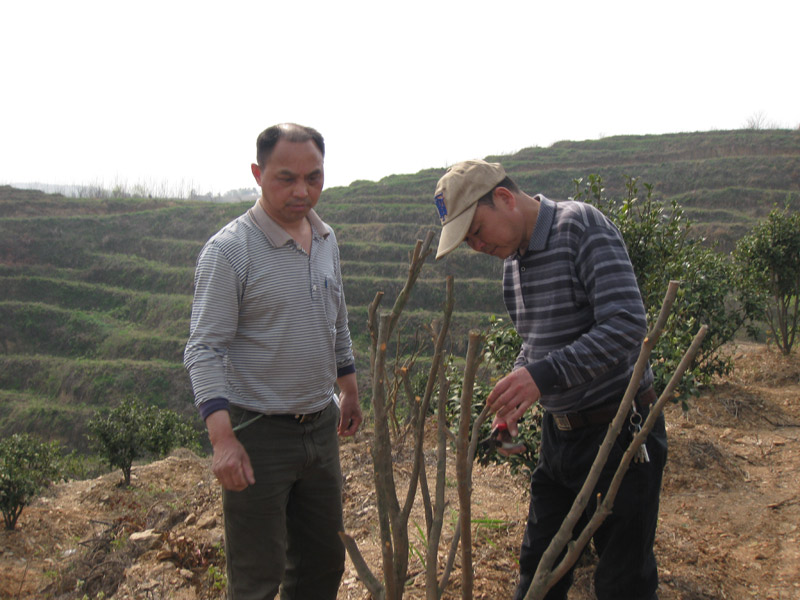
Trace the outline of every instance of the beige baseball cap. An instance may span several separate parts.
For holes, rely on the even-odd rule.
[[[441,233],[436,258],[441,258],[456,248],[465,238],[468,232],[477,207],[478,200],[490,191],[505,178],[506,174],[500,163],[489,163],[482,160],[469,160],[452,165],[437,183],[434,200],[443,227]]]

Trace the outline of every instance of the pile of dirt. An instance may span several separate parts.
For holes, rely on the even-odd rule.
[[[681,600],[754,598],[780,600],[800,597],[800,491],[796,485],[800,474],[800,356],[785,357],[758,344],[738,347],[735,373],[710,387],[685,415],[676,404],[666,407],[670,453],[665,474],[656,550],[661,572],[660,599]],[[0,599],[93,599],[98,598],[200,600],[224,597],[224,559],[220,494],[207,459],[183,450],[155,463],[134,467],[132,488],[120,487],[120,472],[89,480],[56,484],[24,511],[14,532],[0,531]],[[511,597],[516,578],[517,556],[529,500],[526,477],[512,474],[504,466],[475,466],[473,481],[473,561],[476,599],[494,600]],[[374,571],[380,571],[377,510],[370,453],[371,431],[367,428],[353,439],[343,440],[341,453],[345,478],[345,525]],[[410,526],[411,558],[406,598],[424,598],[424,514],[418,501]],[[457,494],[453,464],[448,466],[447,495],[449,501],[442,541],[443,555],[456,527]],[[369,595],[348,558],[339,598],[343,600],[368,600]],[[577,570],[570,600],[591,600],[592,559],[589,553]],[[411,448],[398,447],[395,463],[399,492],[404,495]],[[458,558],[444,598],[459,599],[460,567]],[[426,459],[432,468],[435,450],[426,448]]]

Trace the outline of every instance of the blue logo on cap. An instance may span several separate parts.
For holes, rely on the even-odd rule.
[[[444,199],[443,193],[438,194],[434,197],[435,204],[439,214],[440,220],[443,225],[447,214],[447,210]]]

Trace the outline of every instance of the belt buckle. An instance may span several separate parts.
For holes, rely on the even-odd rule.
[[[552,414],[555,423],[558,429],[564,431],[569,431],[573,429],[571,422],[567,414]]]
[[[659,397],[651,384],[645,391],[638,394],[635,399],[640,408],[644,409],[656,403]]]
[[[300,424],[302,424],[315,421],[319,416],[321,411],[316,412],[303,414],[296,414],[295,417],[296,421]]]

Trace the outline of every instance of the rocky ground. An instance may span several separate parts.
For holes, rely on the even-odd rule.
[[[660,600],[739,599],[783,600],[800,599],[800,452],[800,355],[787,358],[761,345],[739,345],[734,374],[710,386],[685,415],[677,405],[666,409],[670,454],[665,474],[656,550],[661,570]],[[24,511],[14,532],[0,531],[0,599],[163,599],[190,600],[224,598],[224,561],[219,490],[209,469],[209,460],[180,450],[164,460],[134,468],[132,488],[121,488],[119,471],[91,480],[64,483],[54,486]],[[509,599],[516,579],[516,557],[528,504],[526,477],[512,474],[503,466],[475,466],[473,492],[473,561],[476,599]],[[345,474],[345,523],[373,570],[379,570],[378,524],[370,454],[371,433],[367,427],[352,440],[342,441],[342,457]],[[411,576],[405,597],[425,598],[422,563],[424,518],[419,510],[411,517]],[[592,559],[589,553],[580,566],[569,600],[588,600],[594,597],[591,588]],[[340,600],[369,600],[369,595],[348,558]],[[460,569],[457,561],[444,598],[460,598]],[[398,449],[396,466],[401,490],[409,452]],[[454,469],[448,476],[447,493],[453,507],[457,506]],[[451,510],[445,520],[444,545],[452,536],[456,514]]]

